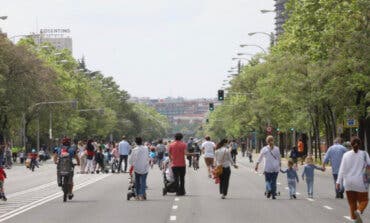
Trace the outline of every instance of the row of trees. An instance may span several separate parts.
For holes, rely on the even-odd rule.
[[[15,144],[22,145],[22,138],[26,138],[29,146],[36,146],[37,132],[40,132],[41,145],[51,143],[49,130],[51,127],[53,138],[59,138],[65,135],[79,139],[91,137],[107,140],[111,138],[117,140],[124,134],[129,137],[140,135],[149,140],[165,135],[169,127],[167,119],[149,107],[129,102],[129,95],[125,90],[121,90],[112,77],[107,77],[98,71],[92,71],[87,68],[83,58],[79,61],[74,59],[68,50],[59,51],[50,44],[39,45],[31,38],[21,39],[16,46],[3,35],[0,39],[0,141],[13,140]],[[65,101],[73,101],[70,103],[59,103]],[[73,103],[74,99],[78,103]]]
[[[257,132],[259,139],[264,138],[266,126],[271,125],[275,134],[279,133],[281,141],[285,141],[284,147],[289,148],[294,143],[287,139],[287,134],[295,136],[295,132],[305,133],[315,152],[318,157],[320,144],[323,140],[328,146],[338,134],[338,127],[349,118],[353,118],[359,121],[358,133],[363,139],[367,139],[367,150],[370,145],[370,121],[369,117],[370,93],[370,40],[369,35],[370,5],[368,0],[290,0],[286,5],[289,18],[284,25],[285,33],[279,37],[276,45],[271,48],[269,54],[257,55],[246,65],[242,69],[239,75],[232,79],[225,102],[209,115],[209,123],[205,129],[206,133],[218,138],[227,137],[239,138],[248,136],[248,132]],[[345,137],[350,135],[350,129],[344,129]],[[356,133],[354,128],[351,133]]]

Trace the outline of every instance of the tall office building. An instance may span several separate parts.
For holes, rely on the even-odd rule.
[[[35,34],[31,35],[37,44],[48,43],[49,43],[59,50],[66,49],[67,49],[72,52],[72,39],[69,35],[71,30],[67,29],[41,29],[39,34]]]
[[[282,27],[288,17],[285,12],[285,3],[289,0],[275,0],[275,9],[276,13],[275,22],[275,30],[276,38],[277,38],[284,32],[283,27]]]

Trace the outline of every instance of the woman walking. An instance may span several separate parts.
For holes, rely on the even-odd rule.
[[[362,223],[362,219],[361,216],[367,206],[368,202],[368,185],[364,183],[363,172],[367,165],[370,165],[370,159],[368,153],[359,149],[362,143],[360,139],[356,136],[351,138],[351,143],[352,149],[344,154],[342,160],[339,170],[337,182],[336,187],[339,191],[342,185],[345,188],[348,202],[350,207],[351,218],[358,223]]]
[[[149,151],[147,147],[142,145],[142,138],[140,137],[136,137],[135,140],[137,147],[132,150],[131,158],[130,158],[129,162],[131,166],[132,166],[135,173],[135,179],[136,195],[137,193],[136,199],[141,201],[146,199],[146,181],[147,175],[149,171]]]
[[[83,174],[85,173],[86,163],[87,162],[86,159],[87,155],[86,153],[86,149],[84,144],[83,141],[79,141],[78,144],[78,149],[79,153],[78,153],[80,160],[80,173]]]
[[[220,178],[220,182],[219,186],[221,197],[223,200],[227,196],[228,190],[231,171],[230,166],[233,165],[236,169],[237,167],[232,158],[230,150],[227,147],[228,139],[224,139],[217,145],[215,153],[215,162],[216,166],[222,165],[222,173],[219,178]]]
[[[87,156],[86,159],[86,166],[85,173],[94,173],[93,161],[95,148],[93,144],[93,140],[91,139],[90,138],[87,142],[86,149]]]

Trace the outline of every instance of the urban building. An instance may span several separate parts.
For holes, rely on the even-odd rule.
[[[276,14],[275,21],[275,30],[276,38],[278,38],[284,32],[283,27],[282,27],[286,20],[288,16],[286,15],[285,6],[285,5],[288,0],[275,0],[275,10]]]
[[[209,109],[209,103],[216,101],[216,99],[192,99],[190,100],[182,98],[169,98],[161,99],[139,98],[131,98],[130,101],[138,103],[142,103],[154,108],[161,114],[167,117],[170,123],[172,128],[172,132],[180,131],[186,134],[194,134],[199,127],[205,122]]]
[[[59,50],[67,49],[72,52],[73,48],[72,47],[72,39],[69,35],[71,30],[67,29],[41,29],[39,34],[32,34],[30,35],[34,40],[37,44],[49,43]]]

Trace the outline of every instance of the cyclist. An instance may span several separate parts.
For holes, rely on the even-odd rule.
[[[32,167],[32,165],[37,166],[35,167],[39,168],[38,161],[37,162],[38,154],[36,151],[36,149],[32,149],[30,154],[29,155],[30,161],[31,159],[30,163],[30,167]]]
[[[54,155],[54,163],[57,164],[58,162],[58,158],[65,153],[68,153],[69,157],[71,160],[72,163],[72,159],[75,158],[77,162],[77,165],[80,165],[80,161],[78,156],[77,154],[76,147],[72,147],[71,144],[71,139],[64,137],[61,142],[62,144],[61,146],[56,148]],[[70,185],[68,194],[68,198],[70,201],[73,197],[73,180],[74,170],[72,169],[69,179],[69,185]],[[58,171],[57,172],[57,176],[58,184],[60,187],[61,181],[60,176]]]

